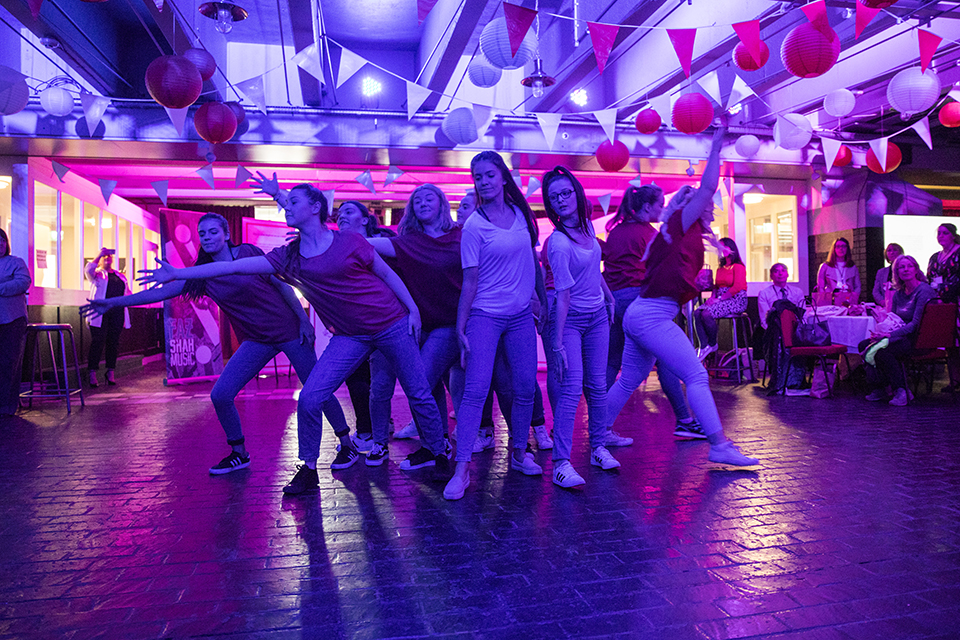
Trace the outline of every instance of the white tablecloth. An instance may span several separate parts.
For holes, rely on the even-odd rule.
[[[836,344],[842,344],[847,346],[849,351],[856,351],[860,342],[870,337],[870,333],[874,330],[876,323],[875,318],[869,316],[836,316],[826,318],[831,337],[831,343]]]

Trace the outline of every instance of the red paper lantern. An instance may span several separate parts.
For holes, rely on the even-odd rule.
[[[672,118],[674,127],[683,133],[692,135],[701,133],[709,126],[713,119],[714,113],[713,107],[709,100],[702,94],[694,92],[681,96],[674,105],[672,112]]]
[[[625,167],[629,161],[629,151],[625,144],[618,140],[612,143],[606,139],[598,148],[596,152],[596,157],[601,167],[604,171],[613,172],[619,171]]]
[[[878,174],[889,173],[896,169],[900,164],[902,160],[902,154],[899,148],[896,144],[889,142],[888,145],[886,159],[886,169],[881,168],[879,161],[871,148],[867,153],[867,163],[870,170]]]
[[[793,29],[783,41],[781,49],[781,59],[786,69],[793,75],[803,78],[811,78],[820,76],[830,70],[838,60],[840,49],[840,42],[836,33],[828,27],[821,30],[808,21]]]
[[[158,57],[150,63],[145,74],[145,84],[152,98],[164,107],[172,109],[181,109],[189,106],[197,100],[202,90],[203,80],[195,64],[183,56],[170,55]]]
[[[660,128],[662,121],[659,113],[650,107],[638,113],[635,123],[636,129],[643,134],[651,134],[655,132]]]
[[[851,150],[846,145],[840,145],[837,155],[833,163],[833,167],[843,167],[849,165],[853,157]]]
[[[960,127],[960,102],[951,102],[944,105],[940,110],[938,116],[941,123],[943,126],[951,128]]]
[[[880,9],[884,9],[889,7],[893,5],[898,0],[860,0],[861,4],[869,8]]]
[[[237,120],[233,110],[225,104],[217,102],[207,102],[200,107],[194,116],[194,125],[200,137],[209,142],[214,143],[226,142],[232,138],[237,128]]]
[[[237,121],[237,126],[240,127],[245,120],[246,116],[245,110],[240,103],[235,101],[223,103],[227,106],[230,107],[236,117]]]
[[[215,60],[211,54],[204,49],[198,48],[192,48],[184,51],[183,56],[194,63],[200,73],[202,80],[205,81],[210,80],[216,71],[217,65]]]
[[[736,66],[742,70],[747,71],[753,71],[757,70],[765,65],[769,58],[770,51],[765,42],[760,41],[761,55],[759,61],[754,60],[747,47],[743,42],[739,43],[735,48],[733,52],[733,60]]]

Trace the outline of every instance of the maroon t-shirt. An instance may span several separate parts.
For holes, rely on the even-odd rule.
[[[352,336],[371,336],[383,331],[405,317],[407,313],[395,294],[372,270],[375,252],[371,244],[358,233],[333,231],[333,242],[323,254],[308,258],[296,254],[292,268],[287,268],[287,258],[291,244],[277,248],[265,255],[280,279],[298,288],[324,322],[339,335]]]
[[[277,344],[299,339],[299,319],[270,280],[273,276],[263,275],[229,275],[207,279],[205,293],[224,311],[240,341],[248,340],[268,344]],[[237,259],[264,255],[262,250],[253,245],[242,244],[235,248]]]
[[[662,232],[657,234],[653,240],[646,264],[646,271],[639,295],[645,298],[669,297],[682,304],[694,298],[700,292],[694,284],[696,277],[703,265],[704,251],[702,234],[703,230],[702,223],[698,220],[684,233],[682,226],[682,210],[677,210],[666,223],[671,242],[667,242]]]
[[[611,292],[631,287],[639,287],[642,283],[646,267],[642,259],[646,251],[647,244],[656,236],[657,231],[649,222],[622,222],[612,229],[602,247],[604,266],[603,276]]]
[[[456,325],[458,303],[462,285],[462,272],[460,251],[461,239],[461,229],[457,227],[436,239],[421,231],[390,238],[396,254],[396,270],[406,285],[419,309],[424,330],[428,331],[440,327]]]

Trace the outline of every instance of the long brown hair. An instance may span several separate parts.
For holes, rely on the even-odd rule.
[[[531,247],[536,246],[539,234],[534,216],[521,191],[499,153],[487,150],[476,154],[471,161],[471,176],[473,173],[476,165],[482,161],[490,162],[498,168],[504,181],[504,201],[508,204],[515,206],[520,209],[525,219],[531,239]],[[478,206],[482,207],[483,201],[475,183],[475,190]],[[486,214],[480,208],[479,212],[486,218]]]
[[[855,264],[853,260],[851,246],[848,240],[844,237],[840,237],[835,240],[829,252],[826,262],[827,265],[831,267],[836,267],[837,260],[836,251],[836,245],[841,242],[842,242],[846,245],[847,249],[845,260],[846,266],[854,266]]]
[[[617,225],[627,220],[632,220],[638,212],[642,210],[644,206],[651,205],[657,202],[663,196],[663,192],[661,188],[655,185],[644,185],[641,187],[630,186],[626,190],[616,213],[606,224],[606,230],[609,232]]]
[[[547,194],[550,184],[559,179],[564,178],[568,179],[572,185],[577,206],[578,220],[577,229],[587,235],[592,235],[592,229],[590,223],[589,211],[590,207],[581,184],[574,176],[570,170],[562,166],[557,167],[543,175],[541,187],[546,214],[556,229],[572,239],[568,230],[561,220]]]

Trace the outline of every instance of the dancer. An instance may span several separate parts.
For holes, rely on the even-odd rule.
[[[689,401],[701,424],[710,445],[709,461],[742,466],[757,464],[758,460],[742,455],[725,436],[709,385],[709,378],[692,345],[682,330],[674,321],[682,305],[698,293],[694,281],[703,264],[703,234],[709,232],[713,214],[712,199],[719,182],[720,154],[725,128],[721,126],[715,132],[709,157],[698,190],[686,185],[681,188],[664,211],[660,230],[649,246],[646,257],[647,270],[637,298],[623,315],[626,338],[622,375],[608,392],[607,422],[611,425],[633,392],[648,375],[655,361],[684,381]]]
[[[118,312],[92,317],[88,320],[91,334],[91,343],[88,354],[88,366],[89,386],[98,387],[97,373],[99,369],[100,360],[105,348],[106,371],[105,375],[108,385],[115,385],[115,371],[119,350],[119,341],[122,330],[131,326],[128,311]],[[99,300],[122,296],[131,293],[124,274],[113,269],[115,250],[103,247],[95,259],[88,263],[84,268],[85,277],[91,284],[89,298]]]
[[[232,452],[208,470],[211,474],[219,475],[249,467],[251,458],[246,447],[239,414],[235,404],[236,395],[279,353],[285,353],[302,383],[306,382],[316,362],[313,346],[315,339],[314,329],[293,289],[273,277],[264,275],[233,275],[205,280],[178,281],[131,295],[90,301],[80,309],[81,314],[89,317],[106,314],[115,309],[154,303],[180,296],[194,300],[208,295],[227,316],[234,330],[242,342],[225,366],[211,392],[211,399]],[[201,217],[197,227],[200,246],[195,264],[200,265],[215,262],[227,263],[252,256],[264,256],[263,251],[251,244],[236,245],[231,242],[228,221],[217,213],[207,213]],[[337,398],[330,398],[322,408],[332,425],[344,417]]]

